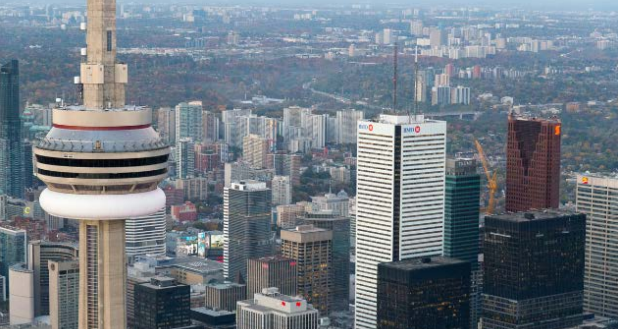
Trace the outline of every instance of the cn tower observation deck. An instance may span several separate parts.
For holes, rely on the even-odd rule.
[[[43,209],[51,215],[79,220],[79,260],[80,266],[79,329],[126,329],[126,282],[125,219],[154,214],[165,207],[165,195],[157,185],[167,177],[169,149],[151,126],[152,111],[146,107],[125,105],[125,89],[128,82],[128,66],[116,60],[116,0],[87,0],[87,26],[85,58],[81,61],[79,82],[83,90],[83,105],[62,106],[53,110],[53,126],[48,135],[33,147],[35,175],[47,185],[39,200]]]

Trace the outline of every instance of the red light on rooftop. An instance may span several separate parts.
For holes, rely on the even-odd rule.
[[[286,302],[284,301],[282,301],[281,304],[282,306],[286,306]]]
[[[301,307],[302,303],[300,302],[296,302],[296,306],[299,307]]]

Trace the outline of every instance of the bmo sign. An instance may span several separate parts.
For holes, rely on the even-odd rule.
[[[370,131],[371,133],[374,129],[374,128],[373,124],[369,124],[361,123],[363,124],[359,124],[359,130]]]
[[[421,131],[421,127],[417,125],[418,126],[410,127],[404,127],[403,129],[403,133],[406,134],[413,134],[411,133],[419,134]]]

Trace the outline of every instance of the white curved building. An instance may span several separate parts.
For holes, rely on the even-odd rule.
[[[116,60],[116,0],[87,0],[87,51],[80,68],[80,81],[83,88],[83,105],[65,106],[53,110],[53,128],[33,149],[35,173],[49,188],[41,194],[40,204],[49,215],[80,220],[79,249],[80,277],[79,312],[79,329],[126,329],[126,284],[125,221],[131,218],[148,216],[165,207],[165,195],[158,185],[168,174],[169,148],[151,126],[152,112],[150,108],[125,105],[125,88],[128,81],[128,66]]]
[[[128,219],[125,223],[126,253],[130,263],[137,256],[148,255],[166,255],[166,215],[165,208],[163,208],[154,214]]]

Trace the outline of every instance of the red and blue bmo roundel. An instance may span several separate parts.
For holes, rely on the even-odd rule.
[[[420,126],[416,126],[414,129],[415,133],[419,133],[421,132],[421,128]]]
[[[372,124],[371,123],[368,127],[368,129],[370,132],[373,131],[373,127],[374,128]]]

